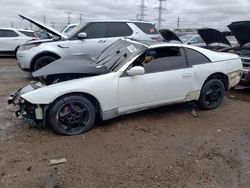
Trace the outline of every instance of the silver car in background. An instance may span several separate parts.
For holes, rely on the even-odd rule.
[[[72,29],[69,33],[63,34],[39,22],[24,16],[18,15],[29,21],[42,29],[48,31],[56,37],[48,40],[43,40],[29,43],[21,46],[17,53],[17,62],[20,68],[25,71],[31,72],[35,71],[60,58],[66,56],[73,55],[88,54],[91,58],[95,57],[99,54],[106,48],[119,39],[124,37],[135,40],[144,41],[142,40],[151,41],[158,41],[163,39],[152,23],[148,22],[124,20],[96,21],[86,22],[81,24]]]
[[[184,44],[192,45],[195,46],[202,47],[206,46],[206,44],[203,39],[202,39],[200,35],[196,34],[186,34],[188,35],[184,35],[179,37],[180,39],[183,43]]]

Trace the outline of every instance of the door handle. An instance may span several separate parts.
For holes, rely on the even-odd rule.
[[[99,40],[98,43],[105,43],[107,41],[105,40]]]
[[[190,79],[192,76],[192,74],[190,73],[185,73],[187,74],[183,74],[183,78],[186,79]]]

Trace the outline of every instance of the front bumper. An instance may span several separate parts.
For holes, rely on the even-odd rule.
[[[21,70],[22,69],[24,71],[30,72],[31,68],[32,55],[29,53],[27,52],[29,51],[18,51],[16,57],[17,61],[16,59],[17,64]]]
[[[27,86],[19,89],[8,98],[8,104],[10,105],[14,105],[16,109],[16,110],[15,114],[17,118],[22,120],[26,123],[32,126],[39,126],[44,125],[43,118],[44,110],[40,105],[32,104],[21,97],[21,95],[25,94],[26,93],[31,92],[38,88],[37,86],[33,85],[29,85]],[[41,118],[36,118],[39,116]]]

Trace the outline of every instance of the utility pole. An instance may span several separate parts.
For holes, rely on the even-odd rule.
[[[165,0],[158,0],[159,2],[159,7],[157,8],[158,10],[158,26],[159,30],[161,27],[161,23],[163,19],[162,18],[162,14],[164,10],[166,10],[163,6],[163,2],[167,1]]]
[[[43,23],[46,24],[46,18],[47,17],[43,16]]]
[[[82,22],[82,18],[83,14],[81,13],[79,13],[80,25]]]
[[[55,22],[51,22],[51,27],[55,29]]]
[[[68,26],[71,22],[71,16],[72,12],[66,12],[66,13],[68,16]]]
[[[141,0],[141,5],[139,7],[139,11],[140,13],[138,15],[139,20],[145,20],[145,15],[146,17],[145,11],[146,7],[145,4],[145,0]]]
[[[177,22],[177,31],[179,31],[180,27],[180,17],[178,15]]]
[[[31,22],[30,25],[30,30],[33,30],[33,26]]]
[[[11,28],[14,28],[14,24],[12,20],[10,26],[11,24]]]

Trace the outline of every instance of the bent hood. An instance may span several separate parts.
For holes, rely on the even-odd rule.
[[[250,43],[250,21],[242,21],[238,22],[234,22],[227,26],[229,28],[236,38],[241,46],[245,45],[246,43]]]
[[[225,44],[231,46],[230,42],[229,42],[223,34],[219,31],[214,29],[208,28],[203,28],[205,29],[200,29],[199,28],[198,33],[202,38],[205,42],[207,46],[208,45],[214,43],[218,43]]]
[[[167,29],[163,29],[159,30],[160,33],[166,42],[174,41],[178,41],[178,42],[182,43],[182,42],[178,36],[172,31]]]
[[[18,14],[20,17],[32,23],[38,27],[56,36],[66,39],[67,37],[67,36],[56,30],[50,27],[43,24],[38,21],[37,21],[34,19],[24,16],[20,14]]]
[[[84,54],[82,55],[78,55],[68,56],[55,61],[44,67],[32,73],[33,77],[38,77],[51,75],[64,74],[91,74],[96,75],[101,74],[105,74],[110,72],[108,68],[105,66],[101,66],[97,65],[95,61],[91,59],[89,55]]]

